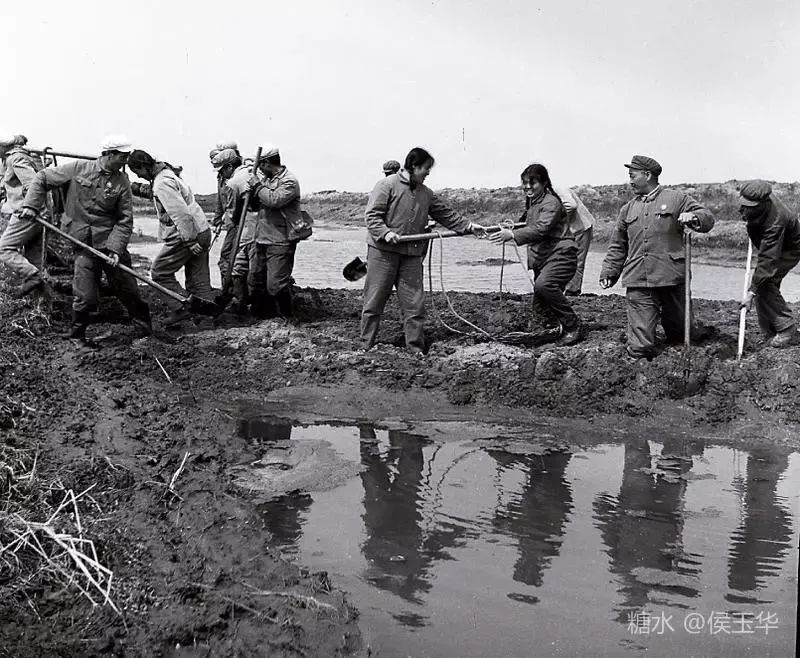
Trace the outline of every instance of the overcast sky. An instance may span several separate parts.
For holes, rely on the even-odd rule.
[[[429,183],[433,188],[516,186],[521,169],[534,159],[548,165],[556,184],[625,182],[624,164],[634,152],[652,155],[664,166],[663,182],[707,182],[758,177],[797,181],[800,149],[800,2],[796,0],[621,1],[536,0],[338,1],[308,0],[211,2],[163,1],[122,2],[38,0],[29,3],[3,2],[0,11],[5,57],[1,131],[27,134],[32,144],[93,152],[106,132],[124,132],[141,147],[187,169],[184,177],[198,193],[214,190],[214,175],[207,160],[208,149],[220,140],[235,139],[248,154],[262,141],[279,144],[285,162],[298,176],[305,192],[329,189],[368,191],[381,175],[380,166],[388,158],[402,159],[409,148],[422,144],[438,158]]]

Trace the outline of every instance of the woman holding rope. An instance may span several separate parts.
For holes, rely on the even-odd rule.
[[[538,163],[529,165],[521,174],[522,186],[526,196],[525,226],[514,230],[505,228],[488,236],[496,244],[512,241],[519,246],[528,245],[528,268],[534,272],[534,311],[549,311],[556,317],[561,329],[561,344],[570,345],[580,342],[582,331],[580,321],[563,292],[577,270],[577,247],[570,233],[566,214],[561,200],[554,190],[546,167]]]
[[[424,149],[417,147],[408,152],[403,169],[380,180],[370,195],[365,215],[368,232],[368,254],[361,327],[361,339],[365,349],[370,349],[375,344],[385,304],[393,288],[397,288],[397,296],[402,312],[406,346],[409,351],[425,352],[425,343],[423,330],[425,313],[424,300],[423,261],[429,241],[400,242],[402,236],[422,233],[429,217],[449,229],[462,233],[470,232],[480,237],[486,234],[482,226],[471,222],[448,207],[424,183],[434,164],[434,157]]]

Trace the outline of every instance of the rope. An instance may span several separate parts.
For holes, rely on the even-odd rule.
[[[487,338],[491,341],[498,341],[502,336],[495,336],[465,318],[457,312],[445,287],[443,266],[444,262],[444,244],[443,235],[438,231],[433,231],[439,238],[439,270],[440,288],[449,309],[455,317],[473,329],[480,335]],[[433,246],[428,254],[428,278],[431,307],[436,320],[446,329],[456,334],[464,336],[475,336],[475,332],[465,332],[448,325],[443,319],[436,306],[435,301],[433,281]],[[531,287],[532,292],[534,289],[534,283],[515,241],[511,241],[518,261],[525,273],[525,277]],[[506,244],[504,241],[502,248],[500,279],[500,301],[502,307],[503,299],[503,286]],[[507,221],[500,225],[509,229],[514,222]]]

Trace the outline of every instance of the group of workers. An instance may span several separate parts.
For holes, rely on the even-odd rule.
[[[216,236],[225,231],[218,267],[234,311],[262,318],[291,315],[294,258],[298,243],[310,235],[310,219],[302,209],[299,181],[282,163],[278,148],[269,144],[261,148],[258,162],[244,159],[235,142],[219,143],[208,155],[217,175],[217,208],[210,223],[181,174],[183,170],[136,148],[123,136],[109,136],[102,144],[99,158],[46,167],[39,154],[29,151],[23,134],[0,139],[3,204],[0,210],[7,224],[0,240],[0,263],[21,281],[15,290],[19,297],[48,286],[42,271],[42,226],[60,214],[61,229],[87,247],[77,249],[74,265],[71,338],[84,343],[92,312],[97,310],[101,276],[103,272],[141,335],[152,333],[150,311],[133,276],[118,266],[131,264],[128,245],[134,228],[132,195],[152,199],[159,221],[159,236],[164,243],[150,270],[152,280],[171,291],[223,303],[210,283],[209,253]],[[538,162],[527,166],[520,175],[526,210],[516,227],[488,229],[463,217],[424,184],[436,161],[427,150],[413,147],[402,164],[389,160],[370,195],[365,212],[368,252],[360,337],[366,350],[375,345],[385,304],[394,289],[402,312],[406,347],[413,352],[425,352],[423,261],[429,241],[402,238],[424,232],[430,219],[458,233],[527,246],[527,264],[533,280],[533,311],[555,321],[559,343],[571,346],[582,339],[582,324],[568,297],[581,294],[585,262],[592,238],[594,218],[572,189],[554,186],[546,167]],[[627,352],[631,358],[650,358],[656,353],[656,326],[660,321],[668,343],[683,341],[686,315],[684,234],[688,231],[709,232],[715,224],[713,214],[688,194],[660,186],[661,165],[651,157],[635,155],[626,166],[635,197],[621,208],[599,278],[602,289],[612,287],[620,278],[627,289]],[[774,348],[794,344],[798,337],[794,318],[779,289],[784,276],[800,261],[800,225],[797,217],[776,197],[767,181],[747,181],[740,189],[740,211],[758,255],[755,270],[741,306],[756,305],[760,327]],[[189,318],[189,310],[173,296],[163,323],[169,327]],[[130,183],[124,166],[144,182]],[[185,292],[174,275],[185,270]]]

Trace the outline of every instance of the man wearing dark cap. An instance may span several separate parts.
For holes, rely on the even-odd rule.
[[[613,286],[620,277],[627,288],[627,352],[633,358],[652,357],[655,352],[656,325],[660,319],[668,343],[679,343],[683,338],[685,307],[685,259],[683,245],[683,236],[686,229],[707,233],[714,225],[713,215],[685,192],[663,188],[658,181],[663,168],[655,159],[637,154],[628,165],[630,184],[637,196],[622,207],[600,275],[600,284],[603,289]]]
[[[401,166],[399,162],[395,160],[389,160],[383,164],[382,168],[384,173],[386,177],[390,176],[399,172],[401,168]]]
[[[771,185],[764,181],[756,180],[745,183],[740,190],[740,212],[746,223],[748,234],[757,251],[757,260],[750,287],[742,301],[742,306],[749,310],[754,299],[760,327],[769,340],[771,346],[778,348],[786,347],[797,342],[798,335],[794,318],[780,291],[782,280],[800,261],[800,221],[773,193]]]

